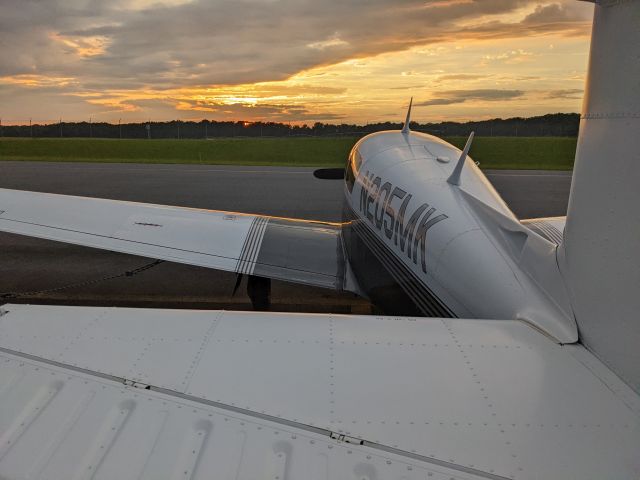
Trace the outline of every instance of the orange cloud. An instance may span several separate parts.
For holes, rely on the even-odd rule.
[[[65,36],[59,33],[52,33],[50,36],[52,40],[61,44],[70,51],[81,57],[91,57],[104,54],[107,47],[110,41],[108,37],[104,36],[82,37],[77,37]]]
[[[570,0],[441,0],[432,2],[371,0],[365,8],[337,0],[322,2],[267,2],[248,0],[215,4],[179,0],[123,2],[84,2],[77,0],[53,0],[48,12],[27,2],[19,9],[4,8],[0,23],[0,41],[15,53],[0,64],[0,98],[4,116],[85,118],[88,114],[110,120],[120,113],[134,121],[151,117],[161,120],[185,116],[244,120],[273,119],[296,122],[335,119],[357,122],[385,120],[401,110],[410,94],[425,106],[416,110],[416,120],[461,119],[517,114],[531,115],[555,110],[572,111],[579,109],[579,94],[586,67],[591,4]],[[518,95],[505,96],[494,92],[523,92]]]

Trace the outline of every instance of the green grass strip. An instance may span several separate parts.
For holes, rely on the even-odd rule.
[[[83,139],[78,138],[62,139],[42,139],[0,138],[0,161],[35,161],[120,163],[196,164],[320,167],[336,167],[343,166],[350,150],[358,138],[229,138],[201,140]],[[576,144],[576,138],[556,137],[475,137],[470,156],[484,169],[541,169],[570,170],[573,166]],[[454,137],[445,139],[461,149],[466,139],[461,137]]]

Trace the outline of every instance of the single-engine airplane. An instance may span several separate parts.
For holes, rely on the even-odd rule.
[[[350,152],[344,175],[344,222],[330,223],[0,189],[0,231],[229,271],[248,276],[256,304],[264,304],[270,278],[358,293],[372,300],[386,315],[370,316],[14,305],[0,306],[0,478],[68,478],[382,479],[537,479],[640,478],[640,208],[640,0],[596,1],[590,62],[567,217],[518,220],[469,156],[473,133],[462,151],[438,138],[410,130],[411,104],[402,131],[379,132],[362,138]]]

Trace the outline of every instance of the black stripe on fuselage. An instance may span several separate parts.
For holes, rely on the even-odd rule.
[[[380,294],[380,290],[385,291],[392,291],[394,286],[399,286],[406,296],[415,306],[417,312],[427,316],[447,318],[455,318],[456,316],[412,270],[408,268],[386,244],[381,241],[365,220],[359,217],[347,200],[345,204],[344,212],[346,223],[344,228],[349,229],[373,255],[388,274],[395,285],[381,285],[379,289],[371,288],[370,280],[366,278],[367,271],[376,268],[365,261],[357,262],[361,257],[354,253],[350,255],[350,260],[360,283],[371,297],[374,303],[380,306],[386,313],[393,314],[398,311],[400,299],[395,302]],[[358,248],[358,245],[347,245],[348,249]],[[345,235],[345,241],[349,243],[350,235]],[[385,282],[378,279],[378,284]],[[408,309],[400,309],[406,312]]]

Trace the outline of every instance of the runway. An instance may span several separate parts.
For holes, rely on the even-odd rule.
[[[498,170],[485,172],[488,178],[515,214],[521,219],[556,216],[562,216],[566,215],[571,183],[571,172],[559,171]]]
[[[341,221],[342,181],[314,179],[311,168],[221,166],[201,165],[94,164],[88,163],[0,162],[0,188],[7,188],[151,203],[331,221]],[[250,306],[243,287],[231,298],[235,274],[182,265],[163,263],[139,275],[98,282],[101,278],[112,276],[148,263],[147,259],[0,233],[0,292],[32,292],[77,283],[96,282],[33,296],[24,296],[9,301],[32,303],[61,303],[169,307],[246,309]],[[519,218],[565,215],[571,179],[571,172],[524,171],[487,171],[487,176]],[[273,282],[272,301],[274,310],[348,313],[353,312],[366,313],[372,310],[367,302],[349,294],[338,294],[327,290]]]

